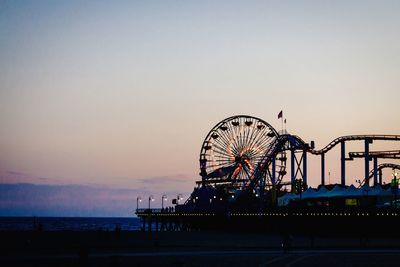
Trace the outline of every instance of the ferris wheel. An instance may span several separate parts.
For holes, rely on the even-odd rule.
[[[200,174],[202,177],[202,182],[213,185],[229,185],[238,188],[242,188],[252,180],[256,174],[262,173],[264,177],[262,186],[266,187],[280,182],[285,173],[286,163],[286,156],[284,150],[272,156],[277,159],[274,168],[269,165],[263,164],[270,151],[278,141],[279,135],[275,129],[269,124],[263,120],[255,117],[244,115],[230,117],[220,122],[212,128],[203,142],[200,154]],[[275,173],[276,181],[271,180],[273,170]],[[259,168],[267,168],[261,170]]]

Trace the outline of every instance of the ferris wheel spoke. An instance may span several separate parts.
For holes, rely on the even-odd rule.
[[[223,162],[231,163],[235,163],[235,161],[224,157],[222,157],[218,155],[217,155],[209,162],[213,162],[216,161],[214,162],[225,163]]]
[[[250,146],[254,146],[265,134],[265,130],[263,129],[259,130],[258,130],[254,136],[253,134],[250,140]]]
[[[239,129],[239,132],[237,136],[237,146],[239,153],[239,155],[242,151],[242,146],[243,148],[242,143],[242,133]]]
[[[229,144],[220,142],[221,141],[216,141],[215,139],[216,143],[218,143],[218,147],[222,150],[223,150],[228,153],[227,148],[229,148]],[[233,154],[234,156],[234,152],[233,151],[229,151]],[[225,149],[222,148],[225,147]]]
[[[264,146],[270,146],[271,142],[272,144],[274,140],[276,140],[275,138],[271,137],[266,134],[266,135],[263,136],[262,139],[259,140],[260,144]]]
[[[236,162],[231,158],[229,157],[228,159],[227,157],[222,155],[216,154],[215,156],[214,154],[213,160],[221,161],[234,162]]]
[[[255,151],[251,149],[249,150],[248,151],[247,155],[251,158],[258,157],[259,153],[258,153]]]
[[[250,131],[251,131],[251,127],[246,124],[247,120],[244,120],[243,123],[243,127],[242,144],[242,150],[246,148],[248,145],[247,139]]]
[[[214,142],[216,143],[212,143],[212,145],[221,151],[222,151],[228,154],[227,147],[229,146],[222,144],[221,144]]]
[[[214,142],[220,146],[221,147],[225,147],[225,149],[228,145],[228,141],[227,143],[224,139],[216,138],[218,139],[214,139]]]
[[[227,136],[227,132],[229,131],[228,127],[226,130],[219,129],[218,128],[217,133],[219,133],[219,137],[224,141],[222,142],[229,143],[229,138]],[[222,125],[220,128],[223,127]]]
[[[214,160],[212,164],[233,164],[236,162],[230,161],[226,161],[218,160]]]
[[[245,148],[246,146],[246,133],[248,130],[248,126],[246,126],[245,121],[244,119],[241,125],[241,131],[240,146],[241,146],[240,149],[242,153]]]
[[[260,138],[260,139],[255,142],[255,146],[260,147],[261,147],[266,153],[269,148],[272,142],[271,138],[265,135],[261,137]]]
[[[234,165],[231,163],[217,163],[213,162],[215,163],[209,165],[208,167],[211,168],[215,168],[228,167]]]
[[[242,141],[243,145],[242,146],[242,150],[248,150],[249,146],[248,148],[249,143],[248,141],[248,137],[250,134],[251,128],[252,130],[251,126],[249,126],[245,125],[244,128],[243,138]]]
[[[224,148],[218,144],[214,143],[211,145],[215,147],[214,148],[218,149],[218,150],[227,154],[228,154],[228,151],[227,153],[226,148]]]
[[[216,150],[213,153],[213,155],[209,157],[209,161],[211,161],[215,159],[216,158],[223,158],[229,160],[230,158],[229,156]]]
[[[210,157],[210,159],[211,161],[216,158],[222,159],[221,158],[229,160],[231,160],[231,157],[230,156],[220,152],[216,150],[212,153],[214,153],[213,156]]]
[[[221,132],[223,136],[227,143],[229,143],[231,139],[231,134],[232,130],[229,125],[224,126],[226,127],[226,130],[225,131],[221,130]]]
[[[256,127],[257,122],[253,119],[251,120],[252,122],[251,126],[249,126],[249,133],[248,133],[246,142],[249,146],[250,145],[252,140],[253,136],[259,132]],[[250,133],[251,131],[251,135]]]
[[[256,134],[257,135],[252,136],[251,141],[250,139],[249,146],[251,147],[255,146],[255,145],[259,139],[263,134],[263,131],[265,130],[258,130]]]
[[[236,151],[237,154],[239,151],[237,144],[237,140],[238,132],[237,130],[238,126],[234,126],[232,123],[228,123],[228,127],[230,128],[230,140],[232,140],[233,146]]]
[[[214,163],[210,165],[209,165],[207,169],[208,174],[210,174],[210,173],[215,171],[219,169],[229,168],[232,167],[232,169],[235,165],[234,163],[228,164],[218,164]]]
[[[237,135],[236,142],[236,146],[238,153],[239,156],[242,152],[243,148],[242,138],[243,136],[242,131],[241,133],[239,128],[239,133]],[[239,125],[238,127],[240,127]]]
[[[266,132],[264,131],[260,132],[258,136],[257,134],[257,137],[253,139],[251,144],[255,146],[261,146],[261,143],[262,145],[267,138],[268,140],[268,136]]]
[[[223,130],[216,132],[219,133],[218,136],[219,137],[214,139],[214,140],[222,144],[227,145],[229,143],[229,139],[226,136],[226,135],[225,131],[221,131]]]
[[[230,146],[236,155],[240,154],[239,153],[239,149],[237,143],[237,137],[235,131],[232,129],[231,133],[229,146]]]
[[[238,139],[234,139],[237,141],[232,144],[234,144],[233,147],[235,149],[236,153],[236,155],[239,155],[241,151]]]
[[[219,151],[220,150],[214,150],[214,152],[212,153],[217,154],[221,157],[223,157],[229,159],[231,158],[231,155],[228,155],[227,153]]]
[[[232,148],[233,151],[230,151],[234,154],[237,154],[237,151],[234,147],[233,149],[232,143],[234,139],[233,140],[232,134],[233,128],[232,130],[230,126],[229,125],[228,123],[227,130],[225,131],[223,131],[223,137],[225,141],[225,142],[227,145],[227,147]]]
[[[245,138],[245,132],[244,132],[240,134],[240,153],[243,153],[246,145],[244,140]]]
[[[247,145],[250,149],[250,142],[253,135],[255,131],[255,128],[252,126],[248,126],[248,129],[247,134],[245,140],[246,147]],[[253,120],[251,125],[255,124],[254,123],[254,122]]]

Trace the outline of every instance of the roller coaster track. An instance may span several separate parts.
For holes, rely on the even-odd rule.
[[[388,150],[386,151],[373,151],[369,152],[369,156],[375,158],[379,158],[396,159],[400,159],[400,150]],[[357,158],[361,158],[365,157],[365,152],[349,152],[349,159]]]
[[[281,136],[284,137],[289,141],[292,139],[296,140],[298,149],[306,149],[310,153],[316,155],[324,154],[329,151],[337,145],[344,141],[357,141],[368,140],[377,141],[381,140],[388,141],[400,141],[400,135],[354,135],[342,136],[337,138],[332,141],[326,146],[323,148],[318,150],[309,148],[309,145],[302,139],[299,136],[286,134]],[[395,150],[391,151],[378,151],[375,153],[384,153],[388,154],[388,158],[394,158],[389,155],[399,154],[400,150]],[[364,153],[362,152],[350,152],[353,153]],[[370,152],[371,157],[374,152]]]
[[[388,168],[400,170],[400,165],[398,164],[388,163],[384,163],[379,165],[378,164],[377,171],[381,171],[383,169]],[[372,178],[374,174],[374,170],[372,170],[369,175],[369,178]]]
[[[277,139],[274,144],[266,154],[261,162],[260,166],[256,170],[254,177],[250,182],[248,188],[253,189],[256,184],[261,180],[262,174],[268,167],[271,163],[273,158],[281,151],[285,148],[285,144],[289,143],[292,148],[297,149],[303,149],[312,154],[317,155],[325,154],[337,145],[342,142],[351,141],[360,141],[367,140],[376,141],[380,140],[389,141],[400,141],[400,135],[354,135],[342,136],[335,139],[323,148],[318,150],[310,148],[308,144],[298,136],[287,134],[283,134]],[[395,152],[390,151],[392,159]]]
[[[347,136],[342,136],[337,138],[332,141],[326,146],[320,150],[316,150],[312,149],[308,151],[311,153],[317,155],[324,154],[343,141],[354,141],[369,140],[378,141],[376,140],[393,141],[400,141],[400,135],[349,135]]]

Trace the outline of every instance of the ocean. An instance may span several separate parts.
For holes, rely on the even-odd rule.
[[[130,217],[120,218],[106,217],[102,218],[94,217],[0,217],[0,231],[26,231],[37,230],[39,229],[45,231],[114,231],[117,229],[124,231],[137,231],[141,229],[140,218],[128,218]]]

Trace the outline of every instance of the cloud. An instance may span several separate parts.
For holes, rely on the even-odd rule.
[[[144,200],[150,195],[154,195],[156,201],[152,203],[153,208],[160,206],[161,195],[167,193],[171,199],[180,192],[172,190],[166,190],[160,191],[154,188],[151,191],[146,188],[127,189],[123,188],[113,188],[105,186],[75,185],[59,185],[19,183],[13,184],[0,184],[0,216],[59,216],[104,217],[117,217],[134,216],[133,212],[136,207],[136,198],[141,195]],[[140,205],[147,205],[146,200]],[[171,206],[171,203],[166,204]]]
[[[136,190],[103,188],[78,185],[45,185],[23,184],[0,184],[0,215],[3,216],[82,216],[133,216],[133,210],[135,207],[136,196],[140,194]]]
[[[145,178],[127,178],[122,180],[119,178],[109,178],[108,181],[112,181],[112,184],[93,184],[95,183],[68,184],[65,180],[45,178],[21,171],[15,170],[5,170],[0,172],[0,216],[83,216],[118,217],[133,216],[133,211],[136,207],[136,199],[139,195],[143,198],[142,207],[147,206],[147,201],[148,196],[153,195],[156,201],[152,202],[152,207],[157,207],[161,206],[161,195],[166,194],[169,202],[179,194],[183,194],[184,198],[188,197],[194,186],[194,181],[185,175],[163,176],[157,176]]]
[[[194,181],[188,177],[183,175],[178,175],[174,176],[163,176],[143,178],[137,179],[136,184],[137,182],[137,187],[144,191],[153,192],[162,195],[162,194],[177,195],[178,193],[186,195],[189,195],[193,189],[195,185]]]
[[[20,171],[13,170],[1,171],[0,169],[0,183],[33,183],[37,184],[48,183],[52,180],[51,179],[43,177],[28,173]]]
[[[12,175],[22,176],[26,176],[29,174],[26,173],[14,171],[8,171],[5,173]]]
[[[160,185],[158,184],[173,183],[177,183],[188,182],[192,183],[192,181],[188,179],[188,177],[182,175],[179,175],[175,176],[159,176],[157,177],[141,178],[137,180],[143,184],[155,184]]]

